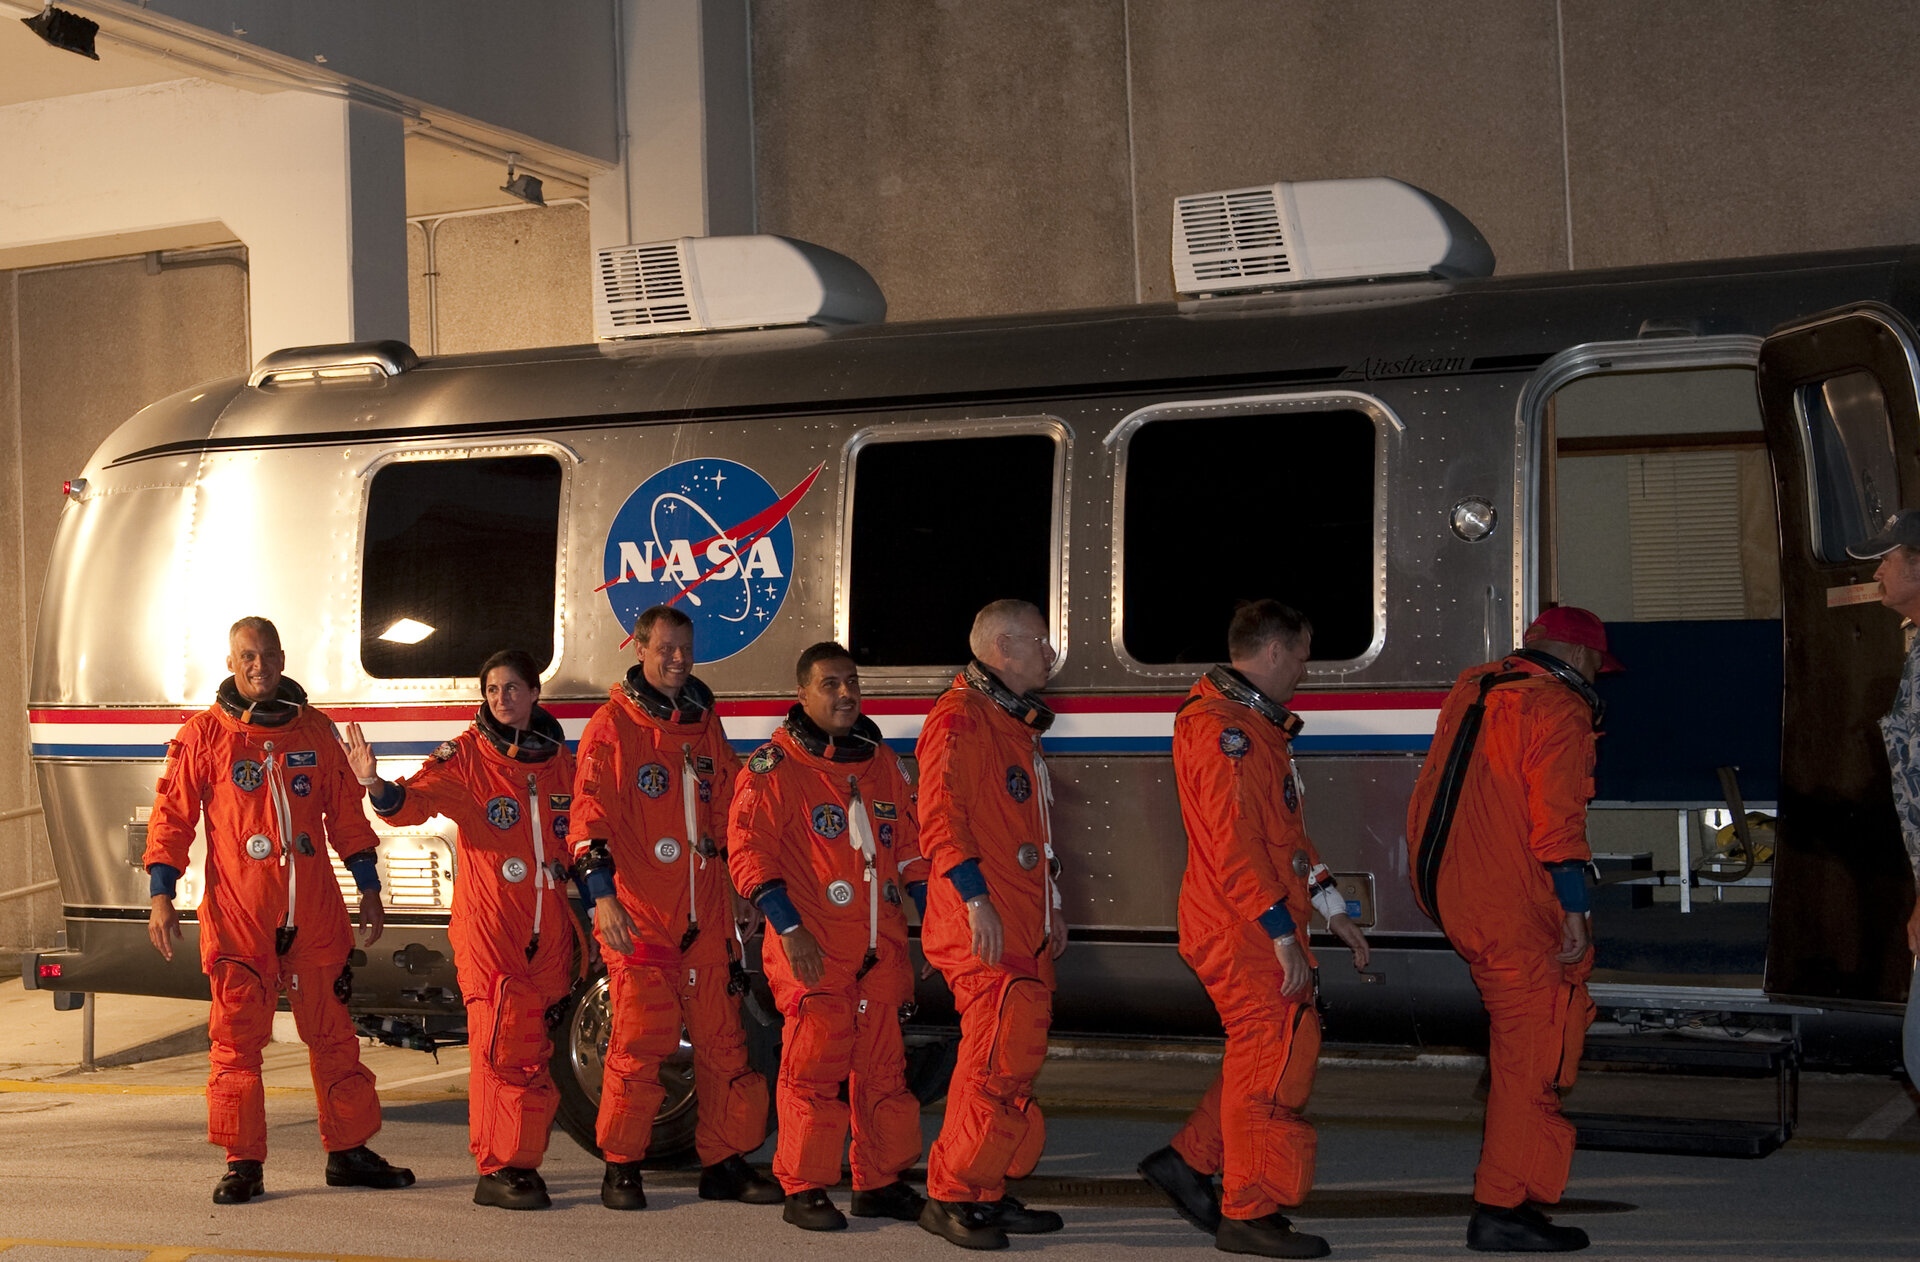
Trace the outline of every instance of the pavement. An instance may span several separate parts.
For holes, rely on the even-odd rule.
[[[465,1149],[466,1053],[363,1049],[379,1080],[387,1123],[374,1146],[420,1173],[411,1193],[330,1192],[322,1184],[306,1051],[295,1043],[270,1046],[265,1067],[270,1125],[269,1197],[251,1207],[215,1207],[206,1201],[219,1161],[204,1145],[205,1003],[98,995],[95,1016],[95,1070],[80,1069],[82,1013],[53,1013],[48,995],[0,982],[0,1126],[10,1171],[34,1170],[34,1193],[0,1200],[0,1262],[187,1262],[194,1257],[395,1258],[519,1262],[532,1252],[617,1252],[624,1258],[844,1257],[883,1249],[889,1260],[957,1256],[916,1227],[859,1220],[842,1236],[818,1237],[781,1225],[778,1213],[699,1202],[694,1169],[650,1171],[648,1213],[616,1216],[598,1206],[599,1162],[557,1134],[543,1168],[557,1201],[550,1214],[504,1214],[468,1204],[473,1175]],[[1920,1222],[1910,1190],[1920,1178],[1920,1115],[1906,1083],[1891,1078],[1805,1074],[1798,1134],[1783,1150],[1758,1163],[1581,1152],[1560,1218],[1587,1227],[1599,1243],[1588,1256],[1629,1258],[1920,1257]],[[1309,1111],[1321,1134],[1316,1190],[1295,1221],[1334,1240],[1336,1258],[1459,1258],[1480,1126],[1480,1061],[1469,1056],[1347,1051],[1325,1058]],[[1168,1139],[1217,1070],[1217,1049],[1196,1045],[1061,1043],[1056,1045],[1037,1087],[1050,1119],[1047,1157],[1014,1194],[1067,1213],[1069,1229],[1055,1237],[1015,1240],[1014,1250],[1044,1247],[1050,1258],[1115,1262],[1116,1249],[1169,1258],[1219,1256],[1132,1173],[1136,1160]],[[1584,1074],[1570,1106],[1589,1111],[1766,1117],[1774,1108],[1771,1082],[1680,1079],[1664,1074],[1600,1071]],[[929,1140],[942,1120],[935,1105],[922,1118]]]

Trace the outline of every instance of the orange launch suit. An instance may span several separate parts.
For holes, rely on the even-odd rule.
[[[1584,984],[1592,969],[1592,952],[1574,964],[1559,964],[1564,914],[1545,864],[1591,858],[1584,830],[1595,756],[1594,713],[1578,693],[1526,658],[1512,656],[1464,671],[1449,694],[1409,806],[1407,835],[1416,895],[1467,963],[1490,1017],[1490,1088],[1474,1199],[1492,1207],[1558,1203],[1568,1179],[1576,1129],[1561,1116],[1558,1091],[1572,1085],[1593,1007]],[[1521,676],[1487,689],[1485,714],[1476,748],[1462,778],[1447,845],[1434,870],[1432,906],[1421,890],[1422,837],[1454,740],[1468,709],[1481,695],[1482,678],[1497,673]]]
[[[920,1155],[919,1103],[906,1087],[899,1012],[913,992],[904,903],[906,883],[925,880],[911,785],[897,756],[880,742],[879,729],[864,717],[850,736],[835,742],[801,715],[789,719],[749,760],[735,787],[730,824],[730,862],[736,888],[758,898],[771,888],[782,888],[803,926],[819,943],[825,972],[811,987],[798,980],[788,959],[785,940],[770,921],[762,960],[786,1027],[777,1096],[780,1130],[772,1171],[787,1194],[836,1184],[851,1122],[850,1167],[856,1192],[890,1186]],[[875,856],[870,870],[856,836],[854,812],[864,813]]]

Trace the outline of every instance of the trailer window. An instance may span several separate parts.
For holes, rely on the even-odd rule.
[[[506,647],[526,650],[543,669],[553,656],[556,601],[556,565],[562,473],[558,462],[547,455],[395,462],[379,470],[371,480],[363,560],[361,662],[368,674],[377,678],[445,678],[474,676],[489,655]]]
[[[968,659],[967,635],[976,611],[994,599],[1015,598],[1030,601],[1045,613],[1053,607],[1059,444],[1054,434],[1029,432],[906,441],[872,441],[855,450],[852,469],[852,504],[847,563],[847,646],[859,665],[879,667],[946,666]]]
[[[1878,380],[1868,372],[1853,371],[1801,389],[1798,409],[1806,442],[1813,503],[1814,549],[1823,562],[1844,563],[1851,559],[1845,549],[1873,535],[1899,507],[1897,477],[1887,402]]]
[[[1374,642],[1376,479],[1375,421],[1360,410],[1279,411],[1150,421],[1132,434],[1125,449],[1120,639],[1126,653],[1141,664],[1206,663],[1227,660],[1226,629],[1238,601],[1271,597],[1294,607],[1311,619],[1315,659],[1346,660],[1362,656]]]

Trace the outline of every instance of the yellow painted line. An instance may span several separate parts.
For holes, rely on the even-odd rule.
[[[91,1095],[169,1096],[202,1096],[206,1090],[204,1084],[181,1085],[148,1084],[80,1083],[0,1079],[0,1092]],[[312,1096],[311,1087],[266,1087],[266,1095],[279,1097]]]
[[[203,1084],[187,1084],[83,1083],[0,1079],[0,1093],[42,1094],[201,1097],[206,1090]],[[422,1102],[443,1100],[455,1093],[453,1087],[440,1091],[407,1091],[377,1087],[377,1093],[381,1099],[399,1102]],[[304,1086],[265,1086],[265,1095],[272,1098],[312,1098],[313,1088]],[[460,1070],[458,1074],[463,1078],[468,1071]]]
[[[136,1252],[145,1254],[145,1262],[181,1262],[190,1257],[205,1256],[224,1257],[260,1257],[333,1262],[431,1262],[431,1260],[395,1255],[365,1255],[336,1252],[313,1253],[277,1251],[261,1249],[235,1249],[199,1246],[167,1246],[138,1243],[16,1238],[0,1238],[0,1253],[17,1246]]]

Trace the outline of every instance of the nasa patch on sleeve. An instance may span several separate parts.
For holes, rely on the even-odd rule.
[[[1250,749],[1250,742],[1245,732],[1237,727],[1229,727],[1222,730],[1219,739],[1220,751],[1229,758],[1238,759],[1243,757]]]
[[[758,774],[764,774],[771,771],[784,757],[783,752],[774,743],[766,743],[756,750],[747,763],[748,770]]]

